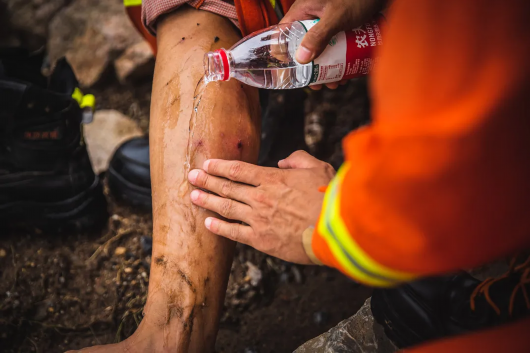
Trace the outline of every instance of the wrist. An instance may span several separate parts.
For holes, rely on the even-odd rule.
[[[314,253],[312,246],[312,241],[314,232],[314,228],[315,227],[311,226],[304,230],[302,234],[302,241],[304,250],[306,254],[309,258],[312,263],[318,265],[323,265],[323,263],[318,259]]]

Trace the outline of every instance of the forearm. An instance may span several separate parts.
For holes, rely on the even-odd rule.
[[[202,162],[208,158],[240,159],[250,162],[256,162],[259,145],[259,111],[257,91],[233,81],[209,84],[205,89],[201,83],[204,53],[220,47],[229,47],[239,39],[239,35],[228,20],[214,14],[185,7],[159,21],[158,28],[158,53],[152,95],[150,136],[154,229],[153,260],[149,293],[150,299],[146,310],[166,310],[166,321],[155,323],[163,326],[168,340],[178,340],[180,351],[213,351],[219,316],[222,305],[233,252],[234,243],[210,233],[204,227],[204,219],[210,213],[191,204],[189,198],[192,187],[186,179],[190,168],[202,167]]]

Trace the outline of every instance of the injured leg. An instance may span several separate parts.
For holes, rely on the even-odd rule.
[[[204,220],[210,213],[191,204],[189,197],[192,187],[187,180],[188,170],[202,167],[202,162],[209,158],[238,159],[253,163],[257,160],[260,131],[258,91],[236,81],[212,83],[205,87],[201,79],[203,75],[203,57],[205,52],[222,47],[230,48],[241,36],[228,20],[211,13],[184,7],[158,22],[158,52],[152,94],[150,137],[150,148],[153,206],[153,251],[148,298],[143,319],[135,334],[120,344],[90,348],[88,352],[160,352],[213,352],[235,243],[211,233],[204,228]]]

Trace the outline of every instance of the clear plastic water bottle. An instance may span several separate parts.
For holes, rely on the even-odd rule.
[[[361,76],[368,74],[374,66],[373,49],[382,45],[381,28],[382,16],[378,16],[368,23],[353,30],[339,33],[332,38],[323,53],[311,63],[301,65],[295,59],[295,54],[305,35],[319,20],[308,20],[276,25],[254,33],[242,39],[229,50],[221,49],[205,54],[205,82],[220,81],[226,81],[233,78],[252,86],[269,89],[287,89],[304,87],[309,85],[328,83]]]

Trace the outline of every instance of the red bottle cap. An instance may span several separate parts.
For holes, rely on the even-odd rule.
[[[223,64],[223,68],[224,72],[223,73],[223,77],[222,81],[227,81],[229,78],[229,63],[226,51],[223,49],[219,49],[215,51],[220,54]]]

